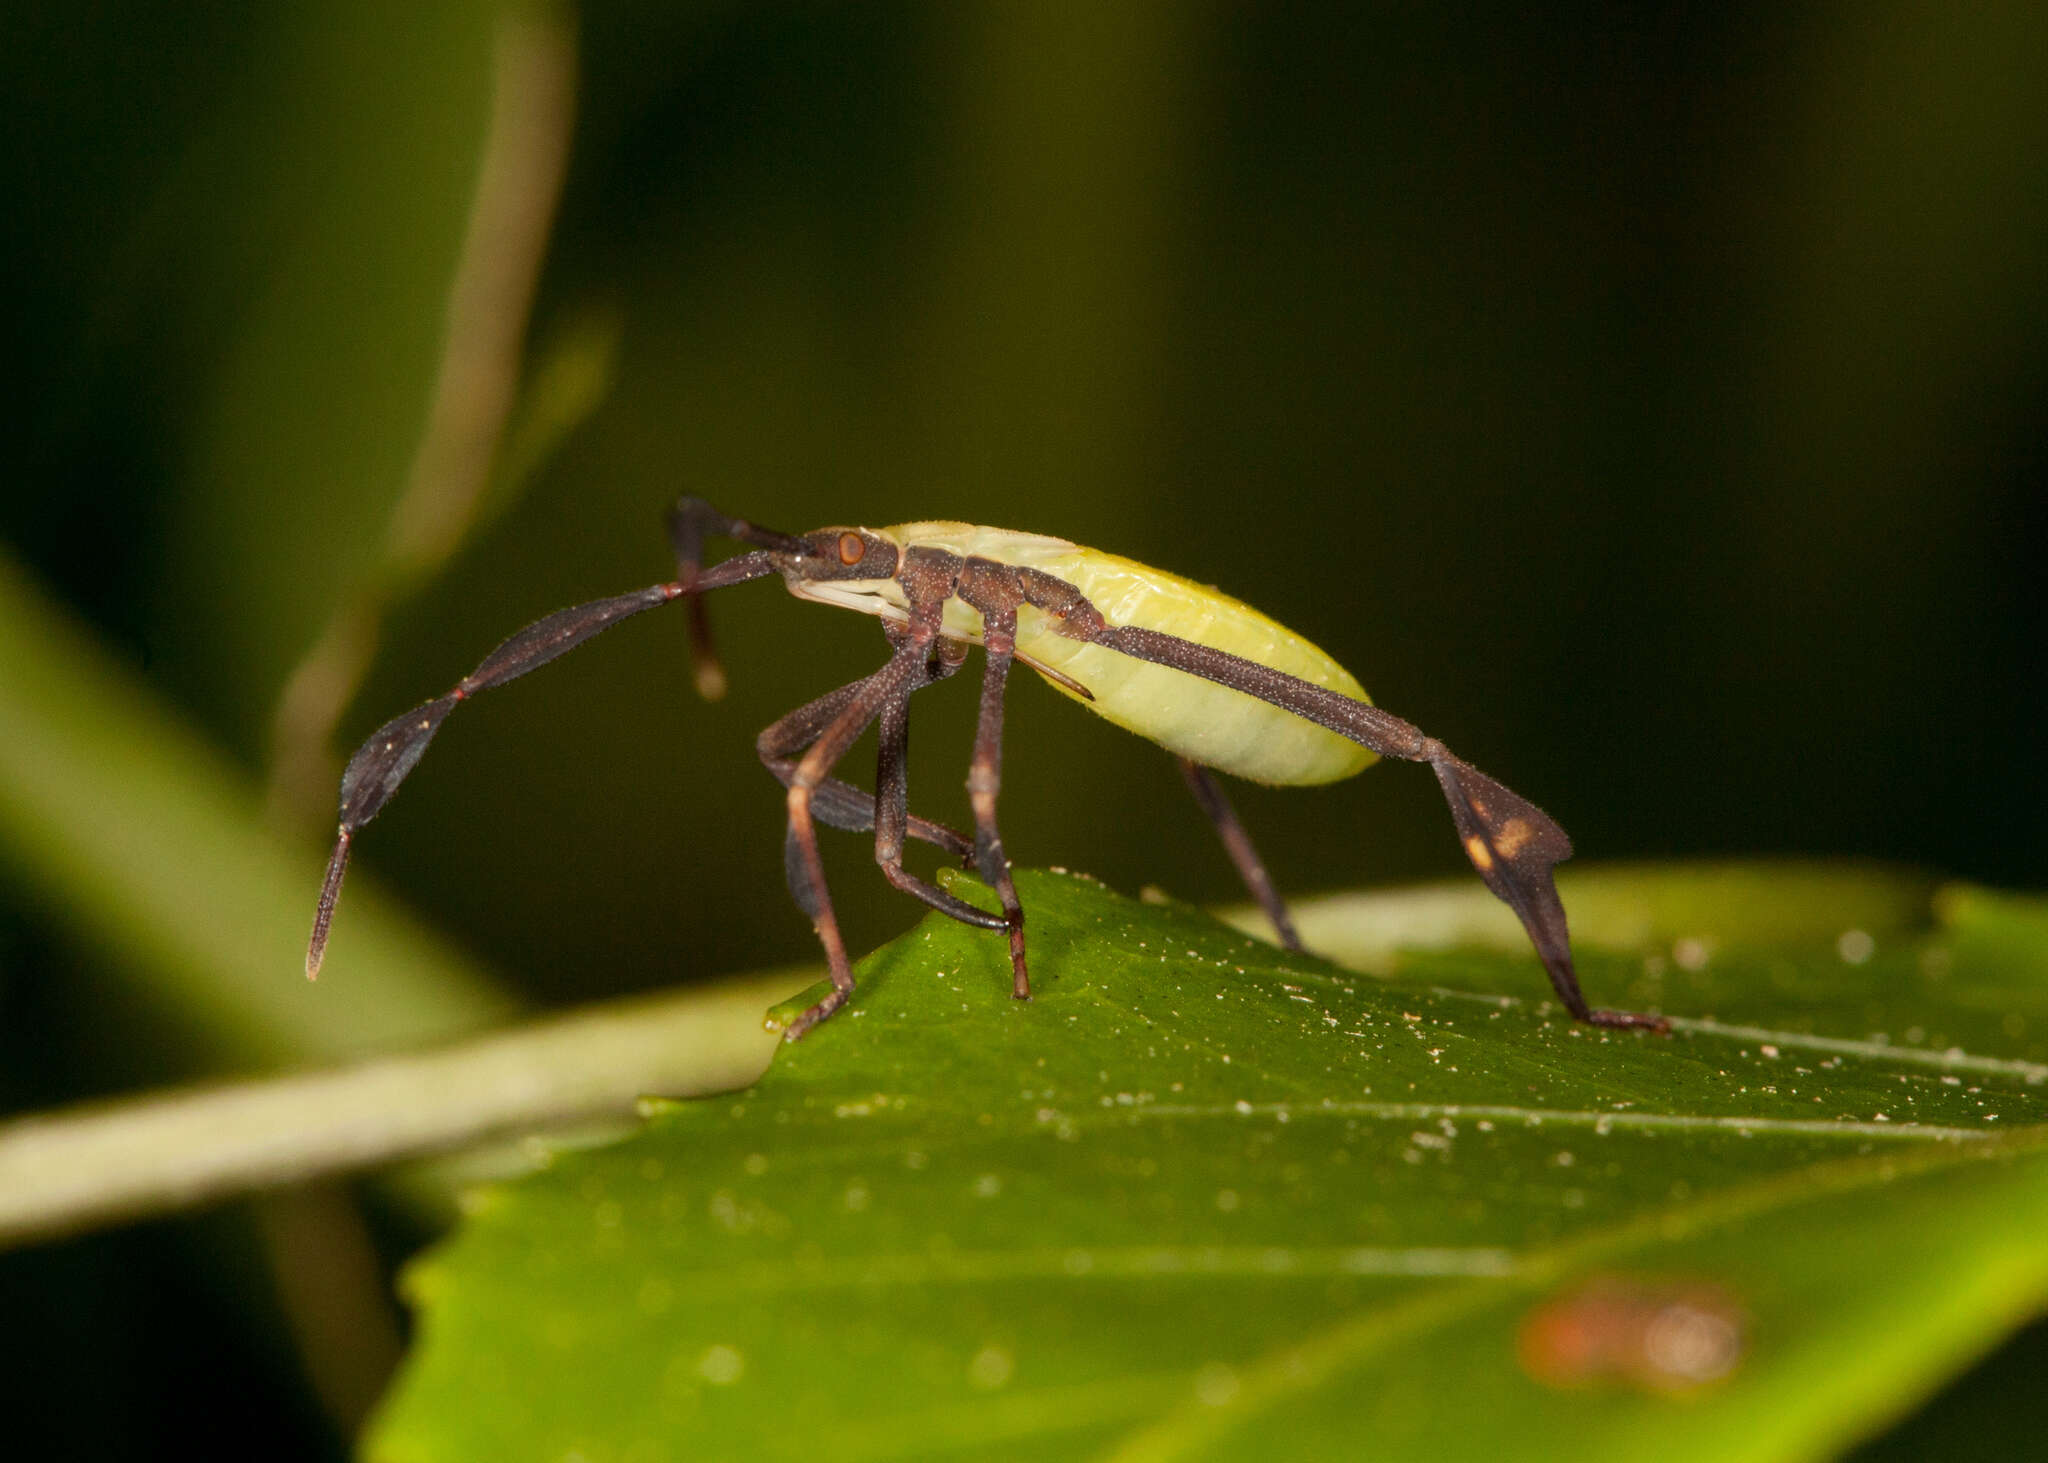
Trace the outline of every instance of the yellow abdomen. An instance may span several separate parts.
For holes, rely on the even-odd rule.
[[[1074,697],[1058,676],[1085,687],[1094,699],[1079,701],[1108,720],[1206,766],[1257,782],[1278,785],[1317,785],[1352,776],[1376,759],[1363,746],[1265,702],[1193,675],[1062,636],[1047,615],[1027,605],[1020,610],[1017,646],[1020,659],[1056,674],[1045,677],[1057,690]],[[882,530],[906,546],[927,545],[1041,571],[1074,585],[1112,625],[1150,629],[1224,651],[1360,701],[1370,700],[1360,683],[1324,651],[1246,604],[1207,586],[1134,561],[1053,538],[956,523],[927,522]],[[947,606],[945,634],[979,641],[980,615],[956,600]]]

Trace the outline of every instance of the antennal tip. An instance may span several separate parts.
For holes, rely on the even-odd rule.
[[[728,689],[728,679],[722,664],[715,661],[700,659],[694,668],[695,689],[702,700],[715,702],[723,699]]]
[[[305,963],[305,973],[308,981],[317,979],[323,962],[332,920],[351,851],[352,831],[346,824],[340,828],[325,874],[309,941]]]

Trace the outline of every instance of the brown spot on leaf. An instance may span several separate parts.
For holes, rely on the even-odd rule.
[[[1556,1297],[1529,1311],[1518,1332],[1517,1351],[1523,1370],[1538,1382],[1557,1389],[1620,1386],[1666,1395],[1687,1393],[1727,1378],[1739,1365],[1746,1347],[1746,1318],[1740,1305],[1722,1288],[1711,1283],[1607,1276]]]

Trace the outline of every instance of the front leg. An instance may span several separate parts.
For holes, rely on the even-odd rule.
[[[826,957],[833,990],[793,1021],[784,1033],[786,1041],[795,1041],[846,1003],[854,987],[851,962],[829,898],[813,814],[818,789],[830,780],[830,772],[872,721],[895,699],[906,696],[930,673],[932,647],[937,638],[944,596],[913,601],[910,620],[889,663],[878,673],[855,685],[842,706],[793,769],[787,783],[786,875],[793,898],[811,919]]]
[[[854,987],[851,962],[831,904],[816,833],[814,807],[832,769],[888,702],[916,673],[917,652],[907,646],[880,672],[845,689],[851,692],[787,777],[785,871],[792,897],[811,921],[824,952],[833,990],[789,1024],[784,1040],[795,1041],[846,1003]]]
[[[922,681],[910,684],[883,706],[877,722],[878,750],[873,816],[876,861],[890,885],[954,919],[980,929],[1005,930],[1007,923],[1002,915],[988,913],[907,871],[903,863],[905,833],[916,835],[919,821],[908,815],[908,702],[915,691],[950,674],[963,662],[950,656],[943,641],[940,652],[949,656],[946,664]],[[949,835],[960,839],[959,853],[963,863],[973,864],[976,851],[973,843],[947,829]]]
[[[755,747],[762,762],[785,788],[791,785],[801,758],[868,683],[864,680],[845,685],[784,716],[759,734]],[[877,796],[836,778],[826,778],[814,791],[813,810],[819,822],[843,831],[866,833],[876,828]],[[909,814],[903,809],[903,830],[909,837],[933,844],[964,864],[973,857],[973,841],[956,829]]]

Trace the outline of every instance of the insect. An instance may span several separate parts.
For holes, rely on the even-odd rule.
[[[997,820],[1005,685],[1019,660],[1061,692],[1171,752],[1252,894],[1288,948],[1302,948],[1293,924],[1214,774],[1218,771],[1273,785],[1315,785],[1350,777],[1381,755],[1428,763],[1437,775],[1466,854],[1487,886],[1519,916],[1561,1000],[1577,1020],[1605,1027],[1668,1030],[1661,1017],[1588,1007],[1577,981],[1552,867],[1572,853],[1569,837],[1548,815],[1401,719],[1371,704],[1359,683],[1323,651],[1248,606],[1204,585],[1060,539],[954,522],[920,522],[882,529],[830,528],[795,536],[772,532],[686,496],[668,515],[677,579],[550,614],[507,639],[449,692],[385,723],[355,752],[341,779],[338,833],[319,899],[305,968],[317,975],[355,834],[385,806],[457,704],[547,663],[627,617],[678,600],[687,601],[698,690],[713,699],[725,688],[702,595],[776,573],[795,597],[878,616],[892,652],[882,668],[792,711],[757,737],[759,758],[786,789],[785,873],[796,902],[812,922],[827,959],[833,989],[786,1026],[793,1041],[848,1002],[855,981],[825,883],[817,825],[874,835],[875,858],[888,882],[952,918],[1007,935],[1016,998],[1030,998],[1024,919]],[[909,814],[906,764],[910,697],[960,670],[974,644],[985,652],[978,719],[967,783],[975,826],[972,836]],[[1000,896],[1001,914],[983,911],[904,869],[905,839],[927,842],[971,868]],[[866,793],[832,773],[869,725],[879,726],[875,791]],[[703,545],[710,536],[738,541],[747,551],[704,568]]]

